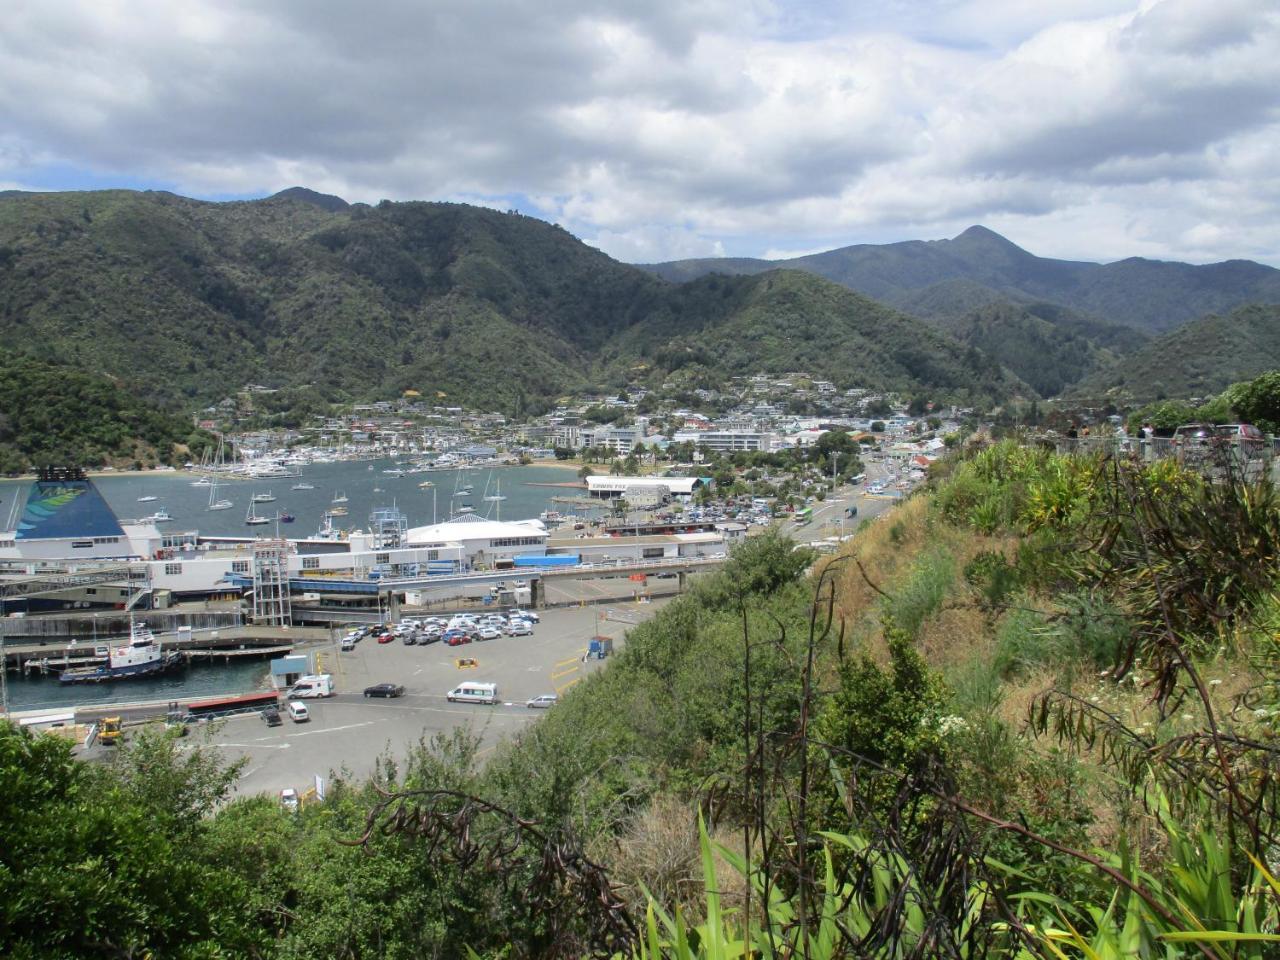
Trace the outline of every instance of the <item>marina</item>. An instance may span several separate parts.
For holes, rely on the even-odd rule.
[[[395,507],[406,514],[414,525],[443,521],[449,517],[451,493],[483,480],[489,469],[452,469],[432,472],[432,486],[422,487],[420,474],[397,476],[382,473],[382,466],[396,462],[390,458],[373,462],[347,461],[310,465],[289,489],[277,488],[271,513],[260,514],[269,521],[261,527],[273,526],[278,513],[293,516],[301,533],[317,531],[331,505],[345,506],[350,520],[334,524],[338,528],[361,527],[374,509]],[[199,478],[190,471],[154,471],[135,473],[106,473],[94,475],[95,486],[120,517],[135,517],[140,496],[153,496],[164,501],[169,525],[181,530],[198,529],[202,535],[239,535],[245,533],[245,519],[255,489],[250,481],[219,478],[214,482],[192,486]],[[491,468],[496,483],[500,476],[503,501],[500,505],[504,518],[536,517],[551,505],[549,482],[558,485],[573,475],[572,469],[552,466],[511,466]],[[0,480],[0,499],[6,509],[0,517],[0,528],[10,529],[30,481]],[[475,504],[478,513],[497,512],[498,502]],[[604,506],[595,504],[591,516],[600,516]]]

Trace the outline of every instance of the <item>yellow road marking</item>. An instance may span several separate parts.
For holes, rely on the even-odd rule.
[[[579,667],[577,665],[572,667],[566,668],[556,672],[551,673],[550,678],[553,681],[561,677],[569,675],[578,671]]]
[[[562,685],[555,687],[555,692],[559,695],[583,679],[581,675]]]

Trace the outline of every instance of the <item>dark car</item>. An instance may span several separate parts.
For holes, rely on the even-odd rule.
[[[364,689],[363,694],[366,697],[377,697],[394,698],[404,696],[406,688],[402,685],[390,683],[379,683]]]
[[[283,723],[278,709],[274,707],[267,707],[262,712],[262,717],[267,726],[272,727],[279,726]]]

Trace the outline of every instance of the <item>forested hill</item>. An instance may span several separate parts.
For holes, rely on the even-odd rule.
[[[310,390],[318,399],[379,399],[413,388],[460,402],[523,413],[573,389],[642,377],[657,383],[677,368],[714,378],[751,369],[804,370],[842,384],[998,399],[1026,388],[977,351],[825,281],[744,278],[678,286],[612,259],[555,226],[536,219],[458,204],[385,202],[374,208],[297,188],[261,201],[210,204],[159,192],[15,193],[0,197],[0,335],[15,351],[117,376],[154,401],[187,408],[221,398],[245,383]],[[717,343],[735,347],[730,359]]]
[[[1106,264],[1040,258],[988,229],[975,225],[954,238],[934,241],[911,241],[881,245],[855,245],[788,260],[704,259],[645,265],[646,269],[669,280],[684,281],[713,272],[732,275],[751,274],[779,268],[803,269],[905,310],[921,297],[931,298],[934,312],[956,314],[972,306],[976,290],[985,288],[987,298],[1045,300],[1143,331],[1161,333],[1210,312],[1225,312],[1250,302],[1280,302],[1280,270],[1242,259],[1201,266],[1136,258]]]
[[[126,466],[179,463],[190,454],[197,454],[213,440],[207,433],[193,428],[189,419],[152,409],[108,378],[84,373],[64,365],[46,362],[0,349],[0,474],[18,473],[36,466],[68,464],[88,467],[106,465]]]
[[[1140,403],[1166,398],[1179,399],[1211,396],[1234,384],[1280,367],[1280,305],[1248,305],[1225,315],[1205,316],[1155,340],[1112,369],[1104,369],[1086,378],[1069,392],[1083,399],[1109,398]]]

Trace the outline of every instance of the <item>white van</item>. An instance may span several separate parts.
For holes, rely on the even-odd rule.
[[[306,705],[297,701],[290,701],[287,706],[287,711],[291,719],[296,723],[308,722],[310,718],[308,709]]]
[[[468,682],[455,688],[446,695],[449,702],[466,702],[490,704],[496,704],[498,700],[496,683]]]
[[[305,675],[300,677],[290,689],[287,695],[287,699],[328,697],[334,695],[333,679],[331,673],[321,675]]]

